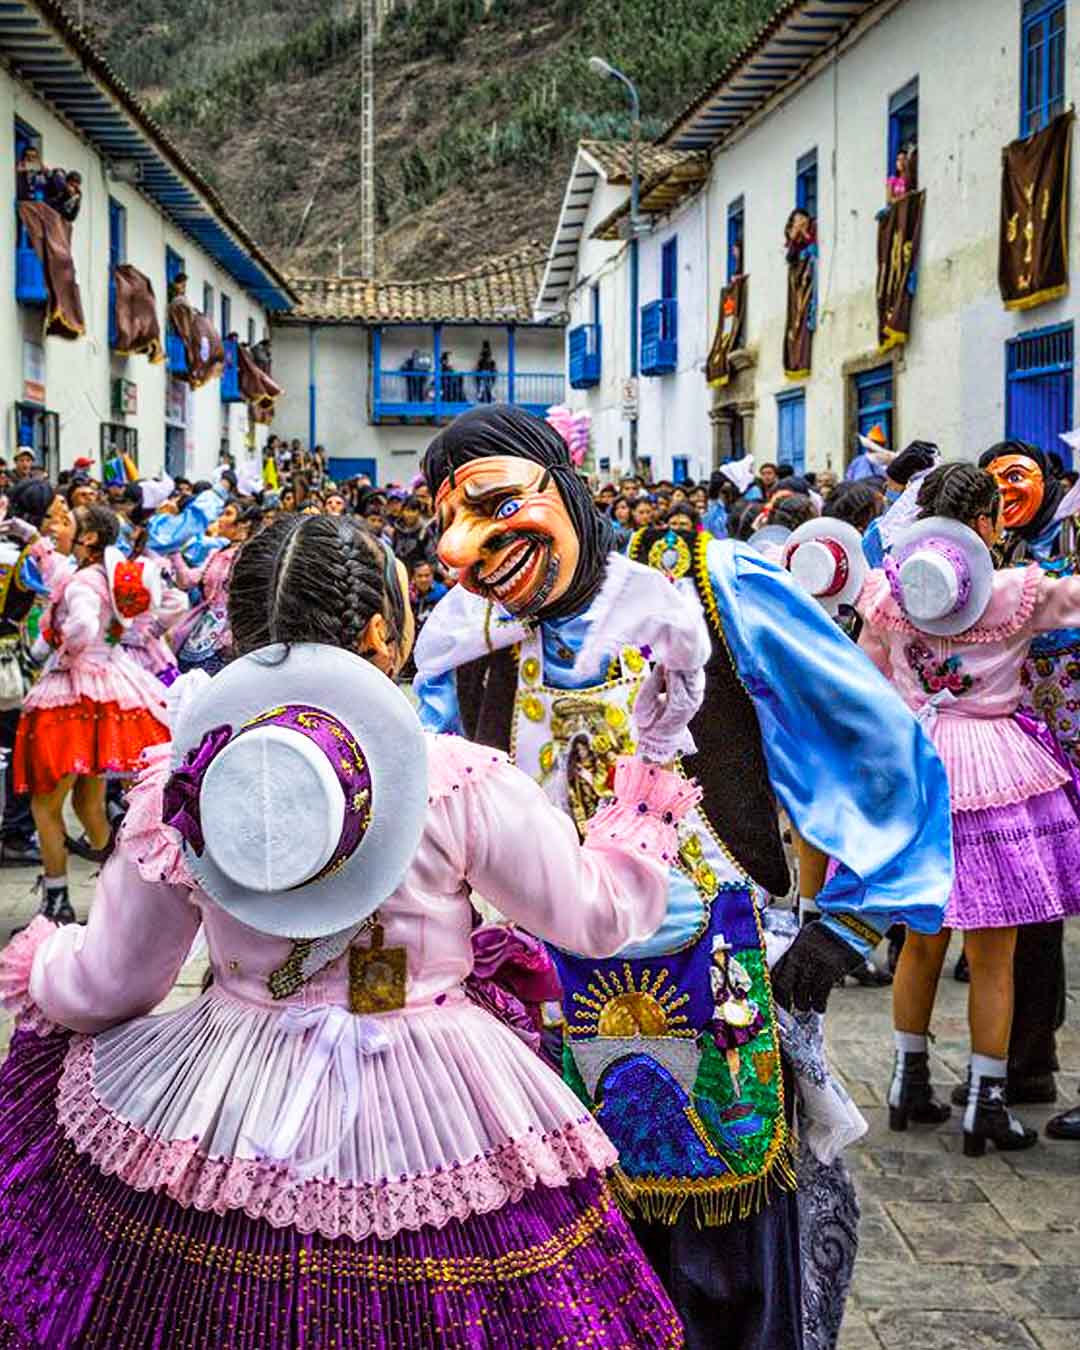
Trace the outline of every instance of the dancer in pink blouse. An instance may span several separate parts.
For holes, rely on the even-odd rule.
[[[884,571],[872,571],[856,605],[865,622],[860,641],[923,723],[948,771],[956,876],[941,935],[908,933],[893,985],[897,1064],[889,1096],[892,1129],[905,1129],[909,1120],[940,1124],[950,1111],[933,1097],[927,1066],[927,1039],[937,983],[952,927],[963,930],[971,974],[969,1014],[973,1052],[964,1129],[965,1152],[980,1156],[988,1140],[1005,1151],[1031,1147],[1037,1137],[1005,1108],[1006,1061],[1014,1001],[1013,958],[1017,926],[1080,914],[1080,803],[1071,766],[1046,728],[1019,715],[1022,667],[1035,634],[1080,625],[1080,578],[1051,579],[1037,566],[994,571],[989,549],[1003,529],[1001,493],[991,474],[963,463],[933,469],[918,490],[922,519],[896,538]]]
[[[531,931],[573,950],[606,955],[653,932],[664,918],[676,823],[700,795],[685,779],[638,758],[618,762],[614,802],[594,819],[585,844],[536,783],[494,750],[426,733],[389,679],[408,655],[413,630],[402,566],[349,518],[295,517],[277,523],[246,546],[234,570],[229,615],[240,658],[211,681],[196,673],[172,687],[174,746],[152,750],[84,932],[58,930],[40,918],[0,956],[0,991],[21,1027],[0,1080],[0,1328],[31,1345],[266,1347],[542,1346],[657,1347],[684,1343],[677,1317],[614,1204],[602,1175],[617,1155],[587,1108],[513,1032],[463,994],[472,967],[470,887]],[[208,939],[214,980],[201,998],[169,1015],[147,1016],[174,982],[201,922]],[[680,736],[662,702],[643,734]]]

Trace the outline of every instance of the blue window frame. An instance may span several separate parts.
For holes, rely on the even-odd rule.
[[[185,373],[187,369],[186,364],[186,355],[183,343],[170,322],[166,329],[166,355],[168,368],[175,374]],[[166,246],[165,262],[166,266],[166,299],[173,283],[185,270],[184,258],[171,248]]]
[[[203,314],[212,321],[214,317],[214,290],[211,284],[204,282],[203,289]]]
[[[1025,0],[1022,13],[1021,44],[1021,103],[1020,133],[1024,138],[1044,127],[1065,108],[1066,0]]]
[[[166,276],[167,286],[171,286],[178,276],[185,271],[184,258],[171,248],[166,246]]]
[[[224,339],[232,332],[231,309],[231,297],[223,292],[220,298],[220,311],[221,335]]]
[[[917,76],[890,96],[888,108],[888,147],[887,174],[891,176],[895,173],[896,158],[901,148],[910,145],[917,145],[918,134],[919,82]]]
[[[880,427],[888,446],[893,448],[894,395],[893,388],[893,366],[888,364],[854,376],[856,399],[856,421],[858,433],[865,436],[876,426]],[[852,452],[856,455],[860,453],[862,448],[857,441]]]
[[[21,223],[17,221],[16,238],[16,279],[15,290],[17,303],[35,306],[46,304],[48,299],[43,267],[32,247],[27,232]],[[19,119],[14,120],[15,165],[20,164],[27,149],[36,148],[40,150],[41,137],[33,128]]]
[[[1074,328],[1071,322],[1023,334],[1006,342],[1006,438],[1023,440],[1060,455],[1068,462],[1072,455],[1059,435],[1073,429],[1074,343]]]
[[[791,464],[797,474],[803,474],[806,466],[806,446],[805,389],[785,391],[777,395],[778,439],[777,462]]]
[[[672,460],[672,481],[676,484],[687,482],[689,479],[689,456],[674,456]]]
[[[661,298],[665,300],[677,300],[678,286],[678,240],[676,235],[663,244],[661,255]]]
[[[599,282],[590,286],[590,301],[591,323],[598,328],[601,322],[600,289]]]
[[[727,278],[729,282],[737,275],[746,270],[745,242],[745,206],[744,197],[740,196],[729,203],[727,217]]]
[[[110,196],[109,201],[109,333],[110,347],[115,347],[117,338],[115,315],[116,292],[115,275],[116,270],[126,259],[127,244],[126,221],[126,208]]]
[[[798,159],[796,166],[796,206],[816,220],[818,213],[818,156],[816,147]]]

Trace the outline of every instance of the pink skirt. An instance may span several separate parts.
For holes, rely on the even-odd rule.
[[[1016,926],[1080,915],[1080,822],[1065,790],[1058,789],[1006,806],[952,813],[956,877],[943,922],[946,927],[964,930]]]

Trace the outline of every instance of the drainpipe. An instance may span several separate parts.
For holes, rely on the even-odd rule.
[[[630,366],[631,376],[637,381],[639,374],[639,357],[638,348],[639,326],[638,319],[639,297],[639,243],[636,237],[630,241]],[[631,469],[636,473],[638,465],[638,420],[636,416],[629,424],[629,445]],[[637,411],[640,412],[640,390],[637,402]]]
[[[317,393],[316,370],[317,348],[317,328],[313,323],[309,328],[309,406],[308,447],[312,451],[317,442]]]

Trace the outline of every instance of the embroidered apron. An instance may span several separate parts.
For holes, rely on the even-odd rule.
[[[669,912],[657,934],[609,959],[588,958],[551,948],[563,988],[564,1077],[593,1112],[620,1152],[616,1185],[627,1206],[645,1218],[674,1222],[688,1201],[700,1222],[715,1225],[749,1212],[767,1199],[767,1177],[776,1166],[790,1184],[777,1031],[761,932],[748,878],[726,852],[699,807],[679,823],[679,866],[671,870]],[[633,751],[630,711],[649,664],[636,648],[624,649],[609,682],[577,690],[544,685],[542,641],[536,630],[522,642],[510,755],[575,821],[583,838],[590,817],[612,797],[616,757]],[[739,972],[739,996],[733,997],[729,976]]]

